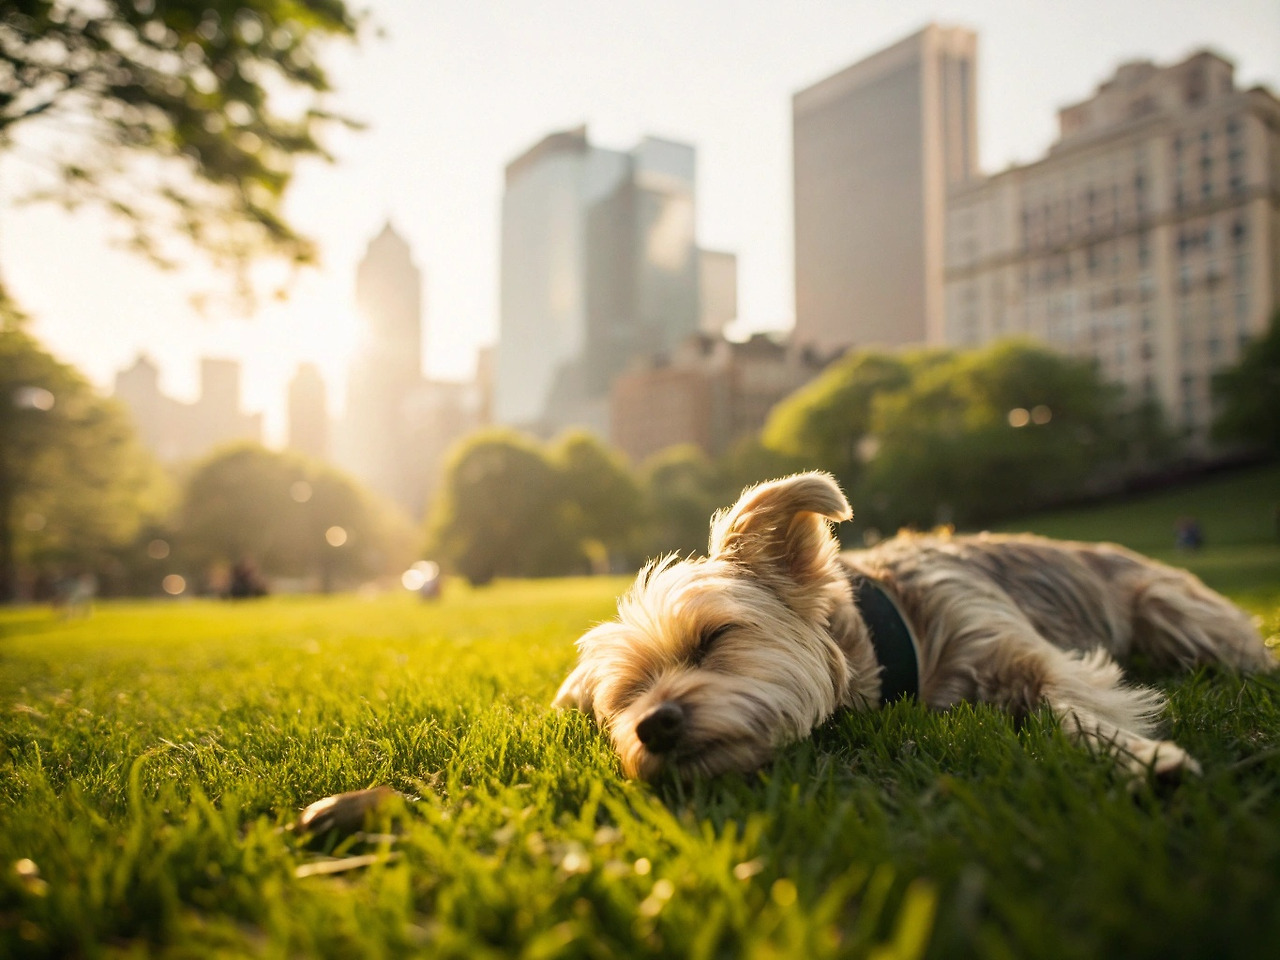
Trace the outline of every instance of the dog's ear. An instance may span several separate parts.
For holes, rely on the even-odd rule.
[[[839,549],[828,522],[849,519],[853,512],[835,480],[823,472],[808,472],[747,488],[734,506],[712,518],[710,545],[710,558],[733,561],[750,569],[752,573],[775,584],[793,606],[803,607],[808,593],[829,583],[838,573],[835,560]],[[822,616],[829,611],[829,602],[822,601]]]
[[[593,713],[594,687],[594,680],[585,663],[578,663],[561,685],[552,702],[552,707],[556,709],[577,709],[589,715]]]

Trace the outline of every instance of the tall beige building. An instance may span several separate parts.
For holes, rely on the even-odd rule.
[[[698,252],[699,262],[699,280],[700,312],[698,332],[714,337],[721,336],[728,325],[737,318],[738,309],[737,292],[737,256],[733,253],[700,248]]]
[[[793,160],[795,228],[796,344],[829,352],[851,346],[896,346],[940,341],[943,333],[943,272],[946,190],[977,173],[976,35],[967,29],[942,27],[935,24],[793,95]]]
[[[1059,110],[1060,137],[1043,159],[952,189],[947,214],[945,342],[961,347],[1013,334],[1029,335],[1071,352],[1096,358],[1107,378],[1129,385],[1134,396],[1159,400],[1175,425],[1203,438],[1212,419],[1210,376],[1237,359],[1242,346],[1264,329],[1280,298],[1280,102],[1266,89],[1236,89],[1232,64],[1214,53],[1202,52],[1167,68],[1144,61],[1124,64],[1089,100]]]
[[[287,399],[287,446],[318,460],[326,460],[329,455],[329,420],[326,385],[318,367],[313,363],[302,363],[289,384]]]
[[[168,463],[188,461],[204,456],[218,446],[242,440],[262,442],[262,414],[241,411],[240,363],[232,359],[202,358],[200,362],[200,394],[192,404],[179,401],[160,392],[158,366],[146,356],[139,356],[129,368],[119,371],[115,379],[114,395],[127,406],[142,440],[161,461]]]
[[[422,491],[422,480],[408,466],[407,434],[409,398],[422,384],[422,274],[413,260],[410,244],[388,223],[370,243],[356,270],[356,306],[362,322],[361,345],[351,362],[345,410],[336,450],[338,464],[375,490],[414,511],[418,509]]]

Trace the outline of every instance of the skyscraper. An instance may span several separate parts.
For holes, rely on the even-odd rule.
[[[602,149],[589,144],[585,127],[548,136],[508,165],[503,203],[501,325],[494,382],[494,419],[549,432],[574,423],[608,434],[608,388],[613,379],[635,356],[671,349],[697,329],[699,318],[699,255],[694,238],[695,152],[691,146],[649,137],[627,153]]]
[[[376,356],[379,378],[392,380],[397,388],[411,386],[421,378],[422,352],[422,280],[420,272],[413,262],[409,245],[388,222],[369,245],[365,256],[357,268],[355,291],[357,309],[365,324],[365,344],[368,352]]]
[[[421,274],[413,262],[408,244],[388,223],[369,245],[365,256],[356,269],[356,304],[363,323],[362,341],[351,367],[340,457],[341,464],[375,489],[402,503],[415,503],[421,492],[411,488],[402,466],[405,452],[402,447],[409,397],[421,385],[422,316]]]
[[[716,336],[722,335],[727,325],[737,318],[738,307],[737,292],[737,255],[732,253],[702,249],[700,253],[699,265],[700,283],[700,316],[699,329],[701,333]]]
[[[288,446],[316,459],[324,460],[329,454],[329,421],[325,383],[316,365],[312,363],[302,363],[289,385],[288,400]]]
[[[793,95],[793,156],[795,231],[796,343],[826,351],[857,345],[897,346],[943,340],[943,261],[947,187],[966,181],[978,172],[975,89],[976,35],[967,29],[933,25]]]

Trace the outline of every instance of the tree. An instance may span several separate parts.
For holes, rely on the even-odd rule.
[[[560,475],[559,488],[566,501],[568,521],[574,528],[573,535],[597,571],[611,569],[618,560],[634,552],[634,539],[640,525],[643,499],[640,488],[624,459],[586,431],[576,430],[561,436],[549,453],[551,462]]]
[[[446,466],[444,481],[427,526],[429,547],[454,570],[478,585],[500,576],[548,576],[584,571],[589,567],[581,543],[581,520],[571,510],[561,474],[535,441],[511,430],[495,429],[475,433],[453,449]]]
[[[185,483],[178,523],[180,557],[195,573],[250,560],[264,575],[313,579],[323,589],[405,568],[412,552],[409,522],[339,471],[294,452],[275,452],[254,444],[244,443],[215,452],[198,465]]]
[[[172,264],[175,244],[181,239],[211,257],[216,265],[236,269],[242,294],[248,291],[245,267],[253,256],[268,252],[300,265],[314,259],[313,245],[287,225],[281,201],[300,157],[329,157],[317,137],[325,123],[347,122],[323,108],[329,82],[317,59],[317,48],[325,38],[355,38],[359,24],[342,0],[11,0],[0,8],[0,149],[13,149],[20,130],[73,117],[81,135],[72,153],[51,160],[60,182],[49,194],[70,205],[88,202],[100,204],[130,224],[133,246],[162,265]]]
[[[654,557],[672,552],[684,554],[705,554],[708,544],[710,515],[715,510],[728,504],[722,500],[721,485],[714,466],[697,446],[681,445],[659,452],[642,465],[642,481],[646,496],[649,518],[645,554]]]
[[[130,542],[142,522],[164,511],[168,499],[163,475],[138,442],[127,416],[115,403],[100,398],[77,371],[53,358],[24,330],[11,306],[0,301],[0,410],[0,603],[16,597],[20,569],[100,571],[112,550]]]
[[[904,356],[851,351],[813,381],[779,403],[772,411],[761,434],[761,443],[765,448],[831,472],[846,489],[852,489],[862,474],[863,451],[860,445],[870,432],[872,403],[879,393],[903,389],[911,378],[909,362]]]
[[[1280,453],[1280,309],[1273,315],[1268,333],[1248,344],[1236,366],[1217,375],[1213,383],[1214,396],[1220,407],[1213,431],[1216,439],[1255,445],[1274,455]]]
[[[890,528],[903,524],[927,526],[937,523],[979,524],[1081,493],[1096,474],[1126,455],[1122,389],[1101,380],[1092,362],[1068,357],[1026,342],[1002,341],[980,350],[955,355],[917,370],[903,389],[877,396],[872,409],[873,454],[854,505],[864,521]]]

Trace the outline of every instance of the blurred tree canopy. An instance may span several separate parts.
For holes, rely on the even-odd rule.
[[[1067,356],[1029,342],[1009,340],[971,351],[923,350],[898,354],[851,353],[775,408],[759,438],[747,438],[714,460],[693,445],[671,447],[651,457],[631,476],[623,462],[587,433],[572,433],[548,448],[521,434],[494,430],[474,436],[456,449],[430,523],[431,548],[454,569],[478,583],[499,576],[553,575],[601,568],[600,557],[631,565],[668,553],[701,555],[707,548],[709,518],[752,484],[812,468],[834,473],[856,510],[855,524],[843,530],[848,537],[949,523],[972,528],[1058,502],[1117,488],[1132,474],[1159,465],[1174,447],[1157,408],[1132,401],[1119,386],[1105,382],[1093,361]]]
[[[522,434],[497,428],[474,435],[455,448],[445,472],[445,481],[428,522],[428,550],[475,584],[500,576],[544,576],[634,568],[646,559],[670,552],[705,553],[711,512],[734,501],[744,485],[790,472],[791,461],[748,440],[714,463],[694,446],[675,447],[661,453],[634,471],[620,455],[585,431],[572,431],[545,446]]]
[[[774,407],[761,434],[762,445],[767,449],[824,466],[848,490],[860,480],[863,466],[859,446],[872,431],[872,402],[879,393],[903,389],[910,380],[910,362],[905,356],[868,352],[850,352],[833,364],[811,383],[801,388]]]
[[[903,525],[927,527],[940,523],[979,525],[1087,492],[1163,455],[1170,448],[1167,432],[1154,406],[1130,404],[1121,388],[1104,381],[1091,361],[1071,357],[1016,339],[967,352],[925,351],[889,356],[872,353],[852,353],[775,409],[763,433],[764,444],[836,474],[853,503],[858,527],[891,531]]]
[[[1272,317],[1268,332],[1248,345],[1236,366],[1218,375],[1213,382],[1214,394],[1220,408],[1214,427],[1214,438],[1257,446],[1273,455],[1280,454],[1280,309]]]
[[[446,466],[443,484],[428,522],[429,551],[438,555],[449,567],[477,585],[501,576],[548,576],[585,571],[587,563],[581,540],[585,515],[574,509],[562,473],[534,440],[511,430],[493,429],[478,432],[453,449]],[[575,453],[575,459],[589,459]]]
[[[275,577],[314,578],[326,591],[337,583],[350,584],[385,573],[405,569],[412,557],[412,535],[408,521],[336,469],[293,452],[275,452],[255,444],[239,444],[218,451],[197,465],[185,483],[178,519],[182,562],[196,571],[250,560],[262,574]]]
[[[695,445],[679,445],[655,454],[642,465],[642,482],[645,490],[649,520],[644,552],[647,558],[670,553],[703,555],[707,552],[710,514],[723,505],[715,464]]]
[[[316,56],[320,43],[331,38],[354,39],[360,24],[342,0],[9,0],[0,6],[0,150],[14,149],[18,131],[43,126],[78,132],[71,151],[42,159],[58,173],[58,184],[45,195],[69,204],[98,203],[130,225],[132,246],[161,265],[172,264],[175,245],[184,241],[209,256],[216,266],[235,271],[242,296],[249,293],[246,265],[256,255],[271,254],[298,265],[314,259],[314,245],[291,228],[282,215],[282,199],[300,157],[329,157],[317,136],[327,122],[351,123],[323,109],[329,81]]]
[[[0,294],[0,432],[0,602],[14,599],[20,570],[71,573],[101,569],[112,551],[131,543],[140,526],[163,513],[170,499],[166,478],[140,444],[126,415],[114,402],[100,398],[78,372],[53,358],[21,327],[16,313]]]
[[[571,539],[579,544],[594,571],[608,571],[614,558],[629,552],[641,522],[644,494],[625,460],[586,431],[575,430],[561,436],[546,455],[559,475],[558,488],[565,501]]]
[[[1021,342],[1004,342],[983,350],[954,355],[919,372],[904,389],[880,395],[873,404],[873,432],[877,440],[861,490],[867,514],[890,530],[905,524],[957,523],[972,526],[1028,510],[1083,491],[1093,473],[1120,452],[1121,389],[1102,382],[1091,361],[1075,359]]]

